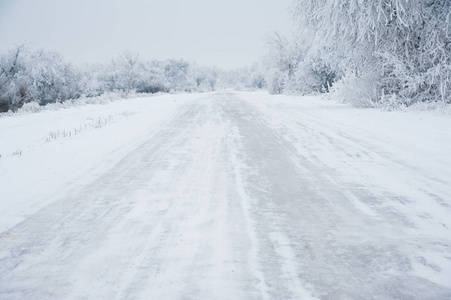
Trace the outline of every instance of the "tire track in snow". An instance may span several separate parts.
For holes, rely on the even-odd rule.
[[[257,286],[262,299],[270,299],[269,290],[258,260],[260,248],[259,240],[256,233],[254,220],[252,218],[250,214],[252,207],[250,203],[252,201],[246,191],[243,185],[245,181],[241,170],[243,163],[238,160],[237,153],[241,147],[238,144],[242,137],[240,136],[238,128],[234,127],[228,139],[230,149],[232,149],[231,154],[231,163],[235,177],[236,190],[239,197],[243,215],[245,219],[245,229],[252,245],[250,245],[248,262],[253,275],[258,281]]]

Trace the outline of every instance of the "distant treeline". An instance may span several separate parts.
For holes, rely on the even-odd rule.
[[[264,80],[261,76],[253,74],[257,71],[257,66],[236,71],[227,72],[214,67],[201,67],[183,60],[147,61],[140,59],[139,55],[128,52],[121,53],[108,64],[93,64],[82,67],[76,67],[65,61],[58,53],[41,50],[30,50],[26,47],[21,46],[0,55],[0,112],[15,111],[26,103],[35,102],[41,105],[65,101],[69,99],[77,99],[81,97],[95,97],[105,93],[118,91],[123,92],[148,93],[169,92],[200,92],[213,91],[218,88],[234,87],[238,89],[264,88]]]
[[[0,55],[0,112],[15,111],[25,103],[36,102],[42,105],[83,97],[89,97],[98,96],[106,92],[119,91],[145,93],[151,93],[175,91],[199,91],[214,90],[218,81],[219,71],[215,68],[196,67],[183,60],[151,61],[142,61],[138,55],[126,52],[119,55],[108,64],[95,64],[82,67],[75,67],[63,60],[62,56],[57,53],[41,50],[29,50],[25,47],[19,47]]]
[[[119,55],[108,64],[96,64],[83,67],[75,67],[64,61],[59,54],[42,50],[32,51],[20,46],[0,56],[0,112],[15,111],[25,103],[36,102],[41,105],[73,99],[97,96],[107,92],[121,91],[143,93],[169,92],[173,91],[188,92],[212,91],[219,88],[252,89],[267,89],[272,94],[287,93],[295,94],[322,93],[332,93],[335,98],[359,106],[396,108],[422,102],[432,102],[451,103],[451,0],[390,0],[378,1],[356,0],[293,0],[291,10],[297,30],[291,39],[275,33],[269,40],[269,54],[256,65],[228,72],[215,68],[198,66],[182,60],[152,61],[141,60],[138,55],[126,52]]]

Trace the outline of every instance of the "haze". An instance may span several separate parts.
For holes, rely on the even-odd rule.
[[[49,0],[36,1],[30,0],[0,0],[0,50],[4,51],[25,43],[34,48],[43,48],[59,52],[67,59],[75,63],[88,62],[105,62],[114,57],[118,52],[126,50],[139,53],[143,59],[155,59],[181,58],[207,65],[214,65],[228,69],[239,67],[258,61],[266,52],[265,41],[268,34],[274,31],[289,32],[290,17],[287,12],[290,0],[275,1],[265,0],[230,0],[226,1],[194,0],[190,1],[180,0],[153,1],[135,0],[83,0],[71,1]]]

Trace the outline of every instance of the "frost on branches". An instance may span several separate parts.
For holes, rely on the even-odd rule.
[[[175,91],[192,92],[200,92],[211,91],[215,89],[220,73],[216,68],[200,67],[182,60],[173,60],[159,61],[155,60],[147,61],[141,59],[138,54],[127,52],[121,53],[108,64],[97,64],[75,67],[65,62],[59,54],[41,50],[29,50],[22,46],[6,53],[0,54],[0,112],[15,111],[26,103],[37,103],[37,105],[44,105],[84,97],[94,97],[110,92],[151,93]]]
[[[440,101],[451,104],[451,1],[445,0],[438,1],[426,0],[383,0],[377,1],[355,0],[294,0],[293,11],[296,22],[302,30],[308,29],[315,37],[315,42],[321,46],[334,48],[341,63],[342,70],[346,75],[342,85],[359,97],[363,95],[368,99],[360,99],[368,105],[382,106],[387,99],[395,99],[398,104],[407,105],[422,101]]]

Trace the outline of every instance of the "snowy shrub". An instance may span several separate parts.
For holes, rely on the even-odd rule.
[[[105,66],[101,64],[94,64],[90,65],[85,65],[77,70],[78,72],[77,77],[79,89],[80,97],[96,97],[102,95],[107,89],[104,82],[101,80],[102,76],[105,72]]]
[[[288,92],[305,94],[313,92],[322,93],[329,92],[334,83],[341,77],[342,73],[337,60],[330,56],[327,49],[320,50],[310,49],[306,50],[304,58],[298,63],[296,70],[289,79],[286,88]]]
[[[264,74],[261,69],[262,68],[258,65],[254,65],[254,67],[250,69],[249,80],[249,86],[255,89],[262,89],[267,87],[267,85]]]
[[[270,49],[270,53],[266,59],[266,63],[268,66],[268,70],[265,76],[265,80],[267,84],[268,90],[271,94],[279,94],[284,92],[285,88],[293,89],[293,85],[292,83],[294,75],[298,69],[298,65],[302,61],[304,52],[303,52],[302,48],[295,38],[292,42],[285,37],[277,33],[276,33],[268,39],[268,44]]]
[[[43,109],[42,108],[37,102],[31,102],[23,105],[18,111],[18,113],[34,113],[39,112]]]
[[[273,68],[269,70],[265,79],[268,87],[268,92],[271,94],[281,94],[284,90],[285,83],[287,80],[288,75],[283,73],[279,70],[275,68]]]
[[[335,83],[331,90],[331,91],[336,99],[344,103],[349,103],[357,107],[376,107],[377,105],[378,94],[377,83],[378,78],[376,74],[370,74],[368,73],[363,76],[356,76],[354,73],[350,72],[342,78],[342,79]]]

